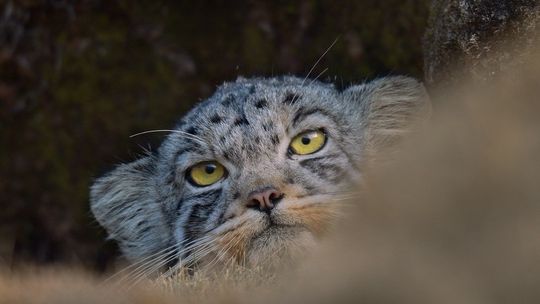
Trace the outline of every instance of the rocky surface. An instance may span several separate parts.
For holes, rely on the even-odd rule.
[[[471,81],[486,82],[492,77],[503,73],[514,65],[523,63],[520,59],[525,57],[531,51],[530,47],[539,42],[539,37],[533,34],[540,28],[540,2],[536,0],[433,0],[428,28],[424,40],[424,50],[425,62],[424,67],[425,79],[428,85],[445,87],[456,83],[464,77],[468,77]]]

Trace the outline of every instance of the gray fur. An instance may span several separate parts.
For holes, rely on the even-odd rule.
[[[221,225],[229,220],[227,213],[235,206],[242,206],[249,193],[259,188],[269,186],[285,188],[292,185],[298,188],[298,197],[338,192],[361,176],[361,167],[368,150],[395,137],[417,111],[428,103],[422,85],[413,79],[402,77],[388,77],[351,87],[340,93],[333,85],[293,77],[240,79],[235,82],[222,84],[212,96],[192,109],[174,129],[194,135],[170,132],[155,156],[147,156],[132,163],[123,165],[97,180],[91,189],[91,208],[96,218],[119,244],[122,251],[130,260],[136,260],[156,252],[172,244],[178,244],[204,236],[205,232]],[[199,161],[217,160],[228,169],[228,177],[209,187],[196,187],[186,182],[185,171]],[[312,155],[289,155],[286,150],[291,138],[304,130],[325,128],[328,138],[326,146]]]

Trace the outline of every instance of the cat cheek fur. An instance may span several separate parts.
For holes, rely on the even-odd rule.
[[[171,230],[164,223],[161,207],[156,201],[157,193],[153,185],[155,157],[147,156],[131,163],[121,165],[106,175],[96,180],[90,191],[91,210],[100,224],[107,229],[110,238],[117,241],[121,250],[128,259],[135,261],[145,257],[162,248],[169,242]]]

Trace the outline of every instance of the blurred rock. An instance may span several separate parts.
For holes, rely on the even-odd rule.
[[[456,84],[465,77],[475,82],[488,82],[494,76],[509,70],[516,65],[524,64],[523,58],[528,57],[531,47],[539,41],[539,36],[534,34],[540,26],[540,2],[536,0],[433,0],[428,28],[424,40],[424,50],[425,62],[424,66],[425,78],[428,85],[443,87]],[[508,45],[511,39],[512,45]]]

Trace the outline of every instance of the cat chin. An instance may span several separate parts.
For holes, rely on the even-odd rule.
[[[248,211],[238,217],[232,219],[213,231],[216,247],[213,251],[198,261],[199,265],[210,268],[219,268],[223,266],[230,265],[232,261],[236,261],[239,265],[250,267],[273,267],[283,265],[291,265],[290,261],[294,263],[306,255],[316,245],[322,231],[331,221],[327,218],[315,212],[310,212],[311,208],[304,207],[295,212],[291,208],[278,210],[270,216],[258,211]],[[314,211],[322,211],[326,215],[327,211],[320,206]]]
[[[291,226],[272,224],[265,228],[259,229],[257,233],[249,237],[245,244],[237,246],[239,250],[235,250],[234,247],[221,247],[215,252],[210,253],[198,261],[198,267],[207,271],[223,271],[231,267],[238,266],[262,270],[294,269],[296,265],[300,265],[299,261],[309,253],[317,244],[316,235],[304,227],[298,225]],[[226,251],[222,248],[230,248]]]
[[[299,260],[307,254],[316,244],[316,239],[313,233],[304,227],[300,226],[273,225],[264,230],[263,232],[256,236],[249,242],[248,249],[246,253],[246,261],[248,266],[253,267],[273,267],[287,265]]]

